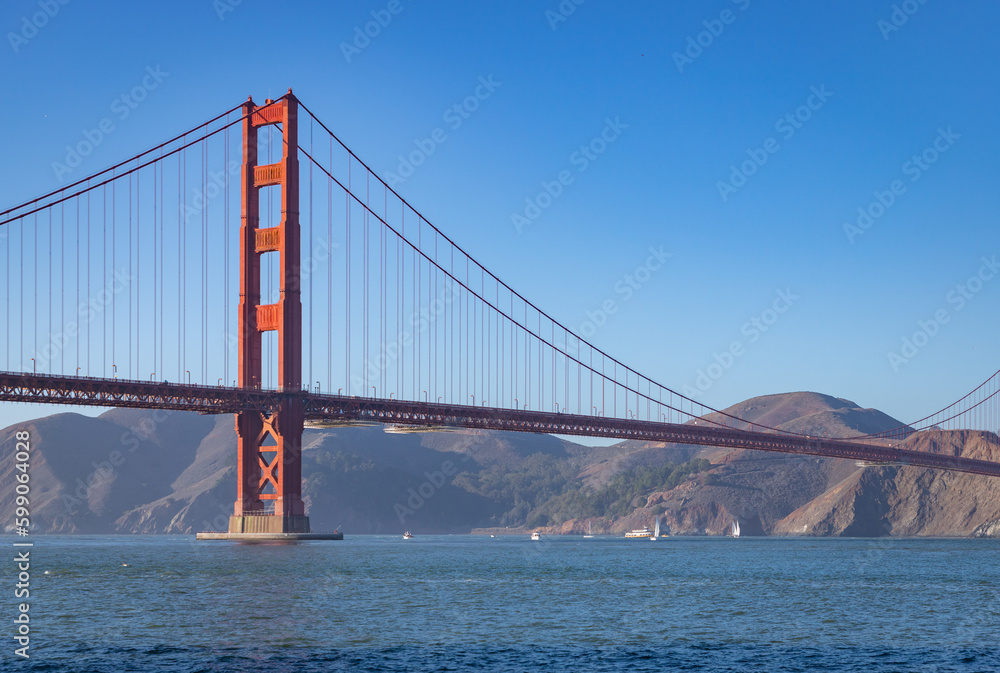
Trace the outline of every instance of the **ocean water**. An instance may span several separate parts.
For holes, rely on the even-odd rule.
[[[14,657],[13,630],[8,620],[1,670],[101,673],[107,671],[575,671],[1000,671],[1000,540],[924,540],[667,538],[655,542],[605,537],[548,537],[534,543],[525,537],[418,536],[414,539],[349,535],[345,541],[250,545],[225,542],[199,542],[184,536],[34,536],[31,560],[31,659]],[[11,563],[5,611],[14,618],[16,571]]]

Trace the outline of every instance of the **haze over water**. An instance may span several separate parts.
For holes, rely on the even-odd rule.
[[[36,538],[33,554],[32,661],[15,664],[5,655],[3,670],[60,671],[472,671],[655,671],[677,669],[700,671],[792,671],[821,669],[844,671],[983,671],[1000,669],[997,540],[671,538],[655,541],[614,538],[549,537],[534,543],[525,537],[421,536],[405,542],[399,537],[349,536],[342,542],[260,545],[196,542],[189,536],[60,536]]]

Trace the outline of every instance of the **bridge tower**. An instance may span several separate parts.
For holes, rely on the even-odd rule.
[[[240,291],[238,333],[239,364],[238,381],[241,388],[259,388],[262,383],[262,334],[268,331],[277,331],[279,387],[286,394],[277,409],[268,412],[244,411],[235,418],[238,437],[238,488],[234,511],[229,523],[229,533],[310,533],[310,528],[301,497],[301,445],[304,422],[301,376],[302,350],[302,319],[300,269],[299,179],[297,132],[298,102],[290,90],[284,98],[257,107],[251,98],[244,104],[241,226],[240,231]],[[278,124],[282,133],[282,157],[276,164],[258,165],[258,129]],[[261,261],[263,254],[279,254],[279,288],[277,304],[261,304]],[[259,207],[261,189],[280,189],[281,218],[277,226],[260,228]]]

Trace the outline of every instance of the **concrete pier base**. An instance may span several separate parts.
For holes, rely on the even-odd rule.
[[[251,515],[231,516],[229,522],[229,530],[225,532],[203,532],[197,534],[196,540],[219,540],[260,542],[314,540],[343,540],[343,533],[312,533],[310,529],[309,518],[305,516],[279,516],[278,515]]]
[[[203,532],[196,535],[196,540],[207,541],[230,541],[253,542],[285,542],[319,540],[344,540],[344,534],[339,532],[331,533],[240,533],[218,532]]]
[[[244,515],[230,517],[228,531],[230,533],[310,533],[309,516]]]

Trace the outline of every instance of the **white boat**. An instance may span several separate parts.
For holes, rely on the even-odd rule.
[[[626,533],[625,536],[626,539],[650,539],[653,535],[653,531],[649,531],[648,527],[644,527],[640,529],[634,529]]]
[[[729,531],[728,536],[736,538],[740,538],[741,531],[740,526],[738,520],[734,520],[731,526],[730,533]]]
[[[658,515],[655,522],[654,533],[650,539],[655,541],[659,538],[660,534],[660,519]]]
[[[412,539],[414,537],[412,533],[408,531],[405,531],[403,537],[404,540]]]
[[[537,531],[532,533],[530,539],[534,541],[537,541],[541,539],[540,535]]]
[[[586,538],[593,538],[592,529],[592,523],[588,521],[588,533],[583,537]]]

